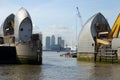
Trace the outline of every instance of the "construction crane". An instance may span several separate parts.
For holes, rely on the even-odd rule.
[[[109,39],[114,38],[118,38],[120,29],[120,14],[119,14],[111,30],[109,33],[108,37]]]
[[[80,14],[79,9],[80,8],[76,7],[77,11],[77,16],[79,17],[82,28],[83,26],[83,24],[82,19]]]
[[[112,29],[109,31],[108,35],[105,40],[99,39],[96,40],[98,44],[99,43],[107,45],[110,44],[111,39],[116,38],[118,38],[120,30],[120,14],[119,14],[116,20],[113,25]],[[105,32],[105,34],[106,34],[106,33]],[[103,35],[104,35],[104,34],[103,33]]]

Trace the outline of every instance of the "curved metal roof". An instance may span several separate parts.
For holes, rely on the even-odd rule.
[[[15,17],[16,18],[17,18],[18,25],[20,22],[21,24],[21,20],[22,21],[27,17],[31,19],[31,18],[28,12],[25,8],[24,9],[23,7],[19,9]]]
[[[24,9],[23,7],[19,9],[15,17],[15,38],[16,38],[16,41],[19,41],[21,37],[22,38],[24,36],[28,37],[29,36],[29,37],[32,35],[32,21],[30,16],[28,12],[26,9]],[[28,28],[29,30],[27,30]],[[23,28],[25,28],[23,29]],[[21,32],[22,31],[22,33]],[[26,41],[27,39],[25,41]],[[26,31],[26,32],[25,32]],[[22,34],[22,35],[21,34]],[[24,35],[23,35],[24,34]],[[23,36],[22,36],[23,35]],[[25,38],[25,37],[24,38]]]
[[[3,24],[3,29],[4,35],[7,35],[6,29],[9,28],[9,34],[14,35],[14,24],[13,26],[14,22],[15,15],[13,13],[9,15],[5,20]],[[13,21],[13,25],[12,23]],[[12,21],[12,22],[11,23],[11,21]]]
[[[83,27],[79,34],[78,41],[78,52],[94,52],[94,46],[93,45],[95,44],[94,39],[94,37],[98,36],[97,35],[96,28],[95,24],[96,26],[96,23],[100,23],[107,24],[108,30],[109,32],[110,28],[110,27],[107,21],[104,16],[100,13],[98,13],[94,15],[89,19],[88,20]]]
[[[14,35],[14,29],[13,29],[14,25],[13,24],[14,24],[14,18],[15,18],[15,15],[12,13],[8,17],[7,16],[3,23],[2,24],[0,28],[0,37],[4,37],[5,35],[7,35],[6,30],[7,28],[11,28],[9,29],[10,30],[10,33],[9,33],[10,35]],[[13,24],[11,24],[11,20],[13,22]],[[11,29],[11,30],[10,29]]]

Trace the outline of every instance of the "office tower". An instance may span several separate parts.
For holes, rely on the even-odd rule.
[[[61,39],[62,41],[61,37],[58,37],[58,46],[62,47],[61,46]]]
[[[63,40],[61,40],[61,47],[64,48],[65,41]]]
[[[51,40],[51,47],[55,45],[55,37],[56,36],[52,35]]]
[[[50,50],[51,46],[50,48],[50,37],[48,35],[46,38],[46,50]]]

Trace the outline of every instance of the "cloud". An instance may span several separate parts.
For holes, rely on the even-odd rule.
[[[63,25],[51,25],[47,27],[49,28],[47,29],[51,29],[50,30],[55,32],[56,33],[64,33],[69,32],[69,28]]]
[[[53,35],[53,34],[57,36],[62,36],[66,37],[64,36],[68,37],[66,36],[71,35],[72,31],[68,26],[63,25],[53,24],[54,25],[50,25],[46,28],[46,32],[45,30],[44,32],[49,35]]]

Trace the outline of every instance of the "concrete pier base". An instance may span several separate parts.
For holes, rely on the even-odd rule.
[[[120,59],[120,48],[118,48],[117,53],[119,61]]]
[[[41,49],[43,48],[37,48],[36,46],[32,47],[30,47],[32,46],[28,44],[30,43],[26,43],[22,44],[18,44],[16,47],[17,55],[20,62],[20,63],[25,64],[42,64],[42,50]],[[39,51],[39,52],[38,53],[38,51]]]
[[[21,64],[37,64],[41,65],[42,63],[42,57],[39,57],[39,59],[35,56],[28,56],[22,55],[24,56],[20,55],[22,56],[18,56],[20,63]]]
[[[82,52],[78,53],[77,54],[77,60],[82,61],[86,61],[91,62],[92,61],[93,63],[94,59],[94,53]]]
[[[77,57],[90,57],[88,58],[94,57],[94,53],[84,52],[80,52],[82,53],[77,53]]]

